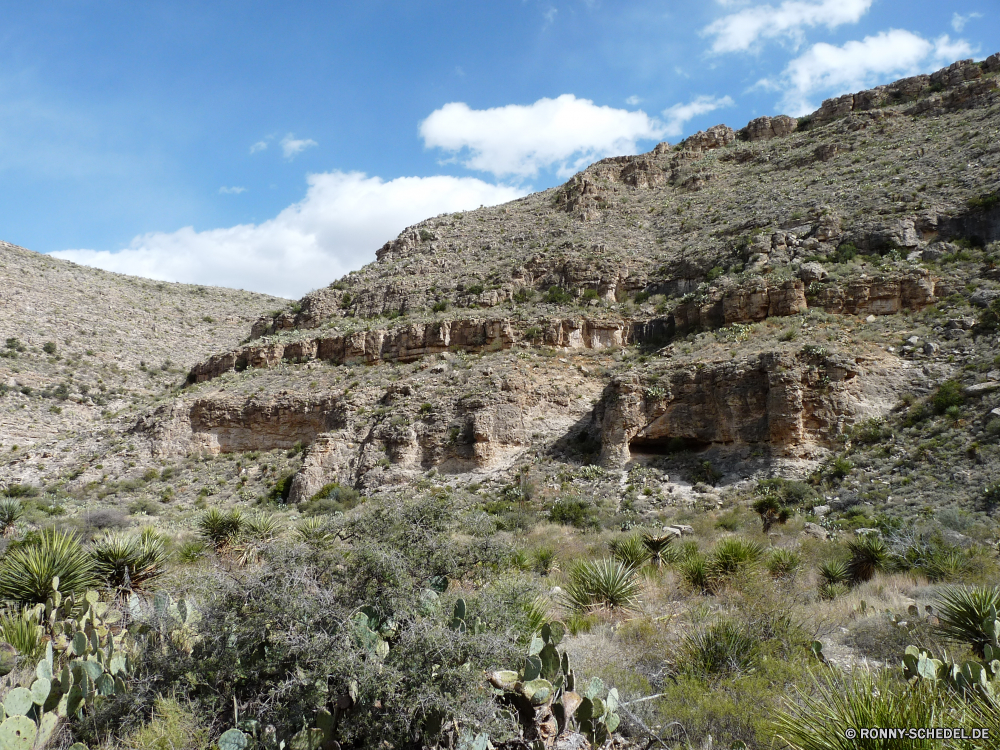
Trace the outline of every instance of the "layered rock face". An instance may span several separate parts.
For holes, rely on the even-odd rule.
[[[905,377],[898,367],[889,362],[865,361],[819,354],[794,354],[769,352],[735,362],[710,363],[704,367],[667,371],[653,383],[636,375],[617,376],[606,389],[601,405],[594,413],[602,435],[601,462],[607,466],[621,466],[631,460],[633,453],[655,453],[684,448],[701,448],[713,445],[741,446],[757,444],[768,446],[780,455],[804,457],[829,444],[845,425],[864,415],[882,413],[892,401],[892,394]]]

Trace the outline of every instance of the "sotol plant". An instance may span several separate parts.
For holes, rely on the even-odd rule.
[[[569,572],[569,579],[565,588],[565,602],[571,608],[578,611],[603,608],[610,610],[633,610],[638,604],[638,599],[641,586],[634,569],[616,560],[606,559],[578,563]]]

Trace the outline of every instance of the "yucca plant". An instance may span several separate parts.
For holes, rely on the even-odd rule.
[[[105,585],[116,590],[120,594],[131,591],[146,592],[155,580],[166,572],[166,554],[162,540],[153,530],[147,530],[140,535],[119,531],[110,531],[94,543],[91,552],[95,572]]]
[[[42,640],[42,630],[37,622],[20,612],[12,611],[7,611],[0,614],[0,639],[14,647],[25,660],[29,661],[39,657],[44,650],[44,644]]]
[[[256,512],[247,517],[241,517],[241,526],[231,539],[229,545],[236,554],[237,561],[240,565],[255,564],[261,559],[264,548],[279,536],[282,528],[280,520],[273,514],[262,512]]]
[[[650,557],[650,553],[639,537],[635,535],[611,540],[608,545],[614,559],[633,569],[639,569]]]
[[[21,517],[24,511],[22,503],[19,499],[12,497],[0,497],[0,533],[5,537],[13,536],[16,532],[16,523]]]
[[[565,602],[571,608],[578,611],[597,609],[620,610],[627,611],[636,609],[641,585],[633,568],[613,559],[596,560],[577,563],[569,572],[569,580],[566,585],[564,595]]]
[[[773,548],[769,552],[765,561],[765,564],[770,574],[775,578],[789,578],[795,575],[801,564],[801,557],[797,551],[791,549],[779,548]]]
[[[688,556],[680,562],[677,569],[682,579],[689,588],[702,593],[709,593],[711,589],[710,582],[710,574],[708,560],[705,556],[699,553],[695,553]]]
[[[531,569],[532,565],[531,559],[527,551],[521,548],[515,548],[510,552],[508,560],[510,567],[516,570],[523,571]]]
[[[533,555],[534,561],[534,569],[541,575],[546,576],[553,571],[558,569],[557,555],[554,549],[550,547],[540,547],[534,551]]]
[[[324,548],[330,546],[334,540],[334,535],[328,530],[326,519],[322,517],[318,516],[305,519],[299,523],[295,530],[295,536],[297,540],[311,547],[318,549]]]
[[[817,569],[824,583],[831,584],[846,584],[850,579],[850,572],[846,561],[838,560],[821,563]]]
[[[34,543],[16,548],[0,561],[0,598],[23,604],[43,603],[51,592],[54,577],[59,579],[59,590],[65,594],[82,592],[99,584],[95,574],[93,559],[81,545],[75,535],[50,528],[42,531]]]
[[[540,596],[524,603],[523,607],[527,622],[527,629],[531,632],[536,632],[540,630],[545,623],[549,621],[549,607],[548,603],[544,598]]]
[[[936,628],[939,634],[948,639],[970,645],[978,657],[983,657],[985,645],[992,643],[992,636],[988,635],[984,626],[985,621],[995,619],[1000,608],[1000,586],[986,586],[962,587],[954,586],[944,589],[940,594],[935,608],[939,623]]]
[[[666,564],[676,563],[681,558],[681,551],[671,545],[674,537],[672,535],[654,536],[647,533],[642,536],[642,543],[648,552],[650,561],[657,569]]]
[[[885,570],[890,560],[890,549],[880,535],[871,533],[862,535],[851,540],[847,544],[850,555],[847,566],[851,582],[855,584],[871,580],[876,574]]]
[[[242,531],[244,523],[244,516],[240,510],[234,509],[228,512],[224,512],[217,508],[211,508],[199,519],[199,532],[207,541],[211,543],[217,552],[221,552],[233,545],[238,539]]]
[[[708,563],[710,576],[716,579],[723,579],[737,574],[758,563],[764,555],[764,547],[758,542],[740,537],[731,537],[722,540],[716,544],[711,553]]]
[[[180,562],[186,564],[193,563],[205,556],[206,544],[200,540],[188,540],[181,545],[177,552],[177,557]]]

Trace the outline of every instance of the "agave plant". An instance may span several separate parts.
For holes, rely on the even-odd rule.
[[[711,576],[717,579],[722,579],[736,574],[758,563],[764,555],[764,547],[758,542],[740,537],[732,537],[722,540],[715,545],[708,562]]]
[[[40,656],[44,650],[44,644],[42,638],[42,631],[36,621],[27,616],[22,612],[8,611],[0,614],[0,639],[14,647],[20,655],[27,660],[31,660]]]
[[[942,591],[936,604],[936,612],[939,622],[937,630],[940,635],[951,640],[969,644],[980,658],[984,654],[984,646],[993,642],[992,636],[987,634],[984,624],[995,620],[1000,609],[1000,586],[975,586],[970,588],[953,586]]]
[[[649,553],[649,558],[651,562],[657,569],[664,565],[676,562],[680,559],[681,553],[676,547],[671,546],[674,537],[672,535],[654,536],[647,533],[642,536],[641,540],[643,545]]]
[[[630,536],[611,540],[608,545],[614,559],[633,569],[639,569],[650,557],[649,551],[638,536]]]
[[[217,508],[210,508],[199,521],[199,531],[202,536],[213,545],[217,552],[221,552],[233,545],[238,539],[242,531],[244,523],[244,516],[238,508],[225,513]]]
[[[596,560],[577,563],[569,572],[569,580],[565,587],[564,597],[567,605],[578,612],[593,609],[624,610],[634,610],[638,604],[638,598],[641,586],[633,568],[613,559]]]
[[[10,552],[0,563],[0,598],[23,604],[44,603],[51,592],[54,577],[59,579],[59,590],[67,594],[81,592],[98,584],[93,559],[81,545],[75,535],[50,528],[42,531],[34,543],[20,547]]]
[[[24,511],[23,506],[20,500],[14,497],[2,497],[0,500],[0,532],[5,537],[13,536],[16,532],[16,523],[21,517]]]
[[[869,581],[878,573],[885,570],[890,560],[890,551],[888,546],[879,534],[865,534],[848,541],[847,546],[851,556],[847,564],[850,579],[854,583]]]
[[[166,572],[166,555],[162,539],[152,529],[146,529],[140,536],[122,531],[111,531],[95,542],[91,550],[95,572],[107,586],[122,594],[129,591],[145,592],[149,589],[150,584]]]

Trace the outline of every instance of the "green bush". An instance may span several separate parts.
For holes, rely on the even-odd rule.
[[[362,500],[359,492],[348,486],[337,483],[329,483],[324,486],[306,502],[300,505],[299,509],[303,515],[312,516],[346,511],[357,506]]]
[[[708,563],[710,577],[718,581],[738,574],[756,565],[764,557],[764,548],[760,543],[740,537],[731,537],[719,541],[712,550]]]
[[[572,303],[574,299],[573,295],[569,292],[561,287],[554,285],[548,289],[543,298],[545,303],[559,305],[566,305]]]
[[[120,531],[109,532],[103,537],[94,542],[91,553],[94,563],[94,572],[108,587],[121,592],[132,590],[144,591],[166,572],[166,555],[162,540],[151,528],[138,535]]]
[[[269,501],[285,503],[289,497],[294,476],[294,472],[287,472],[280,477],[270,491],[267,497]]]
[[[198,521],[199,533],[202,537],[212,544],[217,552],[225,551],[234,545],[238,540],[243,530],[244,524],[244,517],[242,511],[235,509],[225,512],[217,508],[210,508]]]
[[[42,348],[45,353],[50,355],[54,355],[57,350],[57,345],[53,342],[49,341],[44,343]]]
[[[789,578],[795,575],[801,564],[801,557],[797,551],[791,549],[779,548],[774,548],[769,551],[765,561],[765,564],[770,574],[776,578]]]
[[[550,520],[555,523],[573,526],[580,529],[594,529],[599,527],[597,511],[590,503],[580,499],[569,498],[558,500],[552,507],[550,511]]]
[[[952,380],[948,380],[941,384],[931,399],[934,412],[939,415],[945,414],[950,407],[960,407],[965,401],[963,386],[958,381]]]

